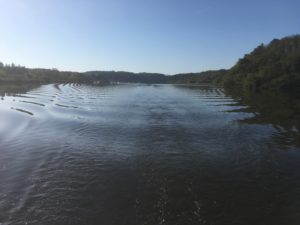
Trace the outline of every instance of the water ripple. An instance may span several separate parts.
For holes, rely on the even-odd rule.
[[[227,95],[221,88],[189,86],[157,85],[135,85],[95,86],[71,84],[53,84],[38,87],[15,95],[5,96],[0,103],[0,144],[0,224],[90,224],[103,224],[107,225],[124,224],[164,224],[168,225],[203,224],[266,224],[279,225],[283,218],[287,221],[300,221],[297,217],[299,193],[295,187],[299,186],[299,173],[300,157],[293,141],[299,132],[297,125],[292,128],[273,125],[267,122],[258,124],[250,123],[252,118],[260,118],[260,114],[254,114],[252,108]]]

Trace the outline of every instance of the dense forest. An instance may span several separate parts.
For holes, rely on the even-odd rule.
[[[262,44],[257,47],[249,54],[247,54],[242,58],[229,70],[214,70],[197,73],[188,73],[169,76],[163,74],[151,73],[135,73],[119,71],[92,71],[84,73],[70,72],[62,72],[55,69],[30,69],[12,64],[10,65],[4,65],[0,62],[0,83],[57,83],[61,82],[88,83],[98,83],[103,84],[119,82],[152,83],[198,84],[208,84],[223,85],[229,88],[237,88],[253,92],[272,91],[300,92],[300,35],[295,35],[280,39],[275,39],[266,45]]]
[[[221,85],[229,88],[241,89],[244,91],[256,92],[275,91],[298,93],[300,92],[300,35],[295,35],[280,39],[275,39],[266,45],[262,44],[255,48],[250,54],[246,54],[243,58],[239,59],[237,63],[231,69],[227,70],[208,71],[200,73],[179,74],[172,77],[168,80],[172,83],[199,84],[207,83]]]
[[[238,87],[252,92],[271,91],[277,91],[300,92],[300,35],[295,35],[293,36],[287,37],[280,40],[275,39],[266,45],[262,44],[255,48],[250,54],[246,54],[243,58],[239,60],[235,66],[231,68],[225,76],[220,81],[227,87]]]

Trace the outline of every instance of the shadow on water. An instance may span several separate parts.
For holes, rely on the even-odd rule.
[[[242,124],[247,124],[270,125],[277,131],[272,134],[273,141],[284,146],[300,146],[300,98],[288,95],[273,93],[253,94],[245,92],[242,93],[236,90],[226,90],[226,94],[232,96],[237,102],[234,106],[244,106],[241,108],[228,111],[231,112],[241,112],[252,114],[248,117],[238,121]]]
[[[192,86],[178,85],[177,87],[184,89],[196,90],[196,91],[209,93],[213,91],[218,94],[222,93],[225,97],[232,98],[235,102],[222,104],[225,106],[234,107],[234,109],[227,110],[226,112],[233,113],[245,113],[249,115],[244,118],[236,120],[241,124],[258,125],[271,125],[275,131],[272,135],[272,142],[275,142],[283,147],[287,147],[291,146],[300,147],[300,96],[295,96],[284,94],[268,92],[264,93],[255,93],[245,92],[235,89],[230,89],[216,88],[212,86],[202,85],[204,86],[198,85]]]

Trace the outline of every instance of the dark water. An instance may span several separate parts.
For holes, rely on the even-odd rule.
[[[30,89],[22,86],[21,90],[0,88],[3,97],[0,103],[0,225],[34,224],[57,225],[97,224],[110,225],[157,225],[161,224],[176,225],[191,225],[195,224],[216,225],[274,225],[278,224],[300,225],[300,193],[299,102],[291,99],[274,100],[259,98],[252,102],[248,99],[226,95],[222,89],[207,87],[194,87],[163,85],[125,85],[101,87],[67,84],[69,85],[48,85]]]

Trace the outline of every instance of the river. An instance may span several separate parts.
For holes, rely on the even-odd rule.
[[[69,84],[53,84],[30,88],[8,90],[1,88],[0,117],[0,225],[61,225],[91,225],[95,224],[110,225],[203,225],[272,225],[281,224],[300,225],[300,178],[299,113],[285,107],[281,108],[276,105],[270,110],[259,109],[250,103],[238,97],[226,93],[221,87],[127,84],[104,86],[96,86]]]

